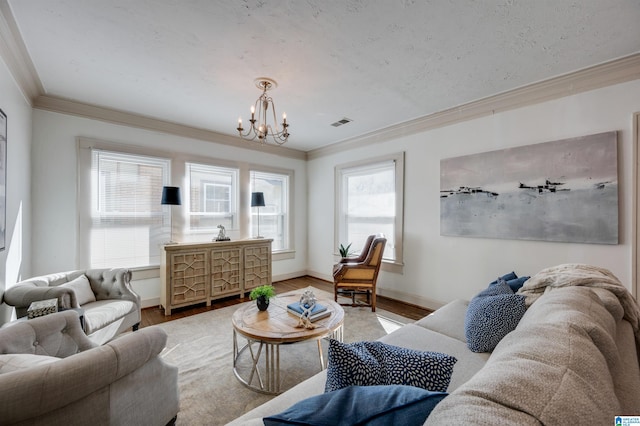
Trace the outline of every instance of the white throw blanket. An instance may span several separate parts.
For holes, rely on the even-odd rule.
[[[518,292],[526,297],[526,303],[529,307],[549,288],[557,288],[571,286],[584,286],[605,289],[613,293],[619,300],[624,310],[624,317],[632,326],[639,348],[640,346],[640,309],[637,302],[616,276],[607,269],[584,264],[563,264],[546,268],[530,278]]]

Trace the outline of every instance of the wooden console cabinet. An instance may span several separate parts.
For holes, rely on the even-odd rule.
[[[185,243],[164,245],[162,249],[160,273],[161,279],[161,304],[165,311],[165,315],[171,315],[171,309],[205,302],[208,307],[213,299],[236,295],[243,297],[245,293],[258,286],[272,283],[271,239],[248,239],[246,240],[201,243]]]

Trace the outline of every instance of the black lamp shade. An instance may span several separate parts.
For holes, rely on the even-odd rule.
[[[181,205],[181,195],[179,187],[167,186],[163,186],[161,205]]]
[[[265,205],[264,196],[263,192],[252,192],[251,195],[251,207],[264,207]]]

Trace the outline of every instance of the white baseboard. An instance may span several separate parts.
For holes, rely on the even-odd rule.
[[[299,272],[295,272],[284,274],[276,275],[272,276],[272,280],[273,282],[282,281],[286,280],[300,277],[304,277],[308,273],[305,271],[297,271]]]
[[[141,300],[141,305],[142,309],[158,306],[160,305],[160,298],[158,297],[152,297],[154,298],[145,299]]]
[[[423,297],[418,295],[411,294],[396,290],[384,289],[377,286],[377,294],[383,296],[410,304],[415,305],[426,308],[432,310],[438,309],[445,305],[438,301],[428,298]]]
[[[321,273],[315,271],[307,270],[304,275],[309,275],[309,276],[327,281],[333,283],[333,278],[332,276],[327,274]]]

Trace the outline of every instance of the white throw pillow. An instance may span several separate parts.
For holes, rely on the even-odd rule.
[[[73,289],[75,293],[78,304],[82,306],[87,303],[93,302],[97,301],[92,290],[88,278],[84,275],[82,275],[77,278],[67,283],[61,285],[60,287],[67,287]]]

